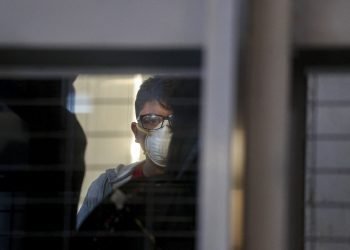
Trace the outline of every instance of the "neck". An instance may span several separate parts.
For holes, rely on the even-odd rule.
[[[165,170],[164,168],[156,165],[148,159],[146,159],[143,163],[142,168],[144,176],[149,177],[160,175],[164,174]]]

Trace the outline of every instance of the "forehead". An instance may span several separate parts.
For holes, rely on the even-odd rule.
[[[172,111],[165,108],[161,105],[160,104],[159,102],[154,100],[155,101],[152,101],[146,102],[140,111],[139,115],[151,114],[155,114],[164,116],[168,116],[168,115],[172,114]]]

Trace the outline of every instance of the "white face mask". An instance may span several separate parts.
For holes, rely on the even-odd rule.
[[[171,141],[172,133],[168,125],[169,125],[168,121],[164,121],[163,127],[159,129],[153,131],[149,131],[145,139],[145,150],[147,155],[153,163],[154,163],[159,166],[164,167],[166,166],[167,161],[167,157],[170,141]]]

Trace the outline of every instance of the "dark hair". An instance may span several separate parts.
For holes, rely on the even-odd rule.
[[[181,178],[185,175],[189,174],[191,175],[196,172],[198,152],[198,148],[200,107],[200,81],[196,78],[183,78],[178,83],[172,94],[172,98],[170,100],[170,104],[175,115],[173,121],[172,125],[173,136],[169,148],[168,162],[166,170],[169,174],[177,176],[177,178]]]
[[[169,99],[172,95],[173,90],[174,92],[174,87],[177,83],[176,79],[167,77],[154,76],[149,78],[142,83],[136,97],[135,104],[135,113],[137,117],[145,104],[147,102],[153,101],[157,101],[161,106],[168,110],[172,110]]]

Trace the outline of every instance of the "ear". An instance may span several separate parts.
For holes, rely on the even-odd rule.
[[[131,129],[135,137],[135,141],[136,143],[140,143],[140,137],[139,132],[137,127],[136,122],[132,122],[131,125]]]

